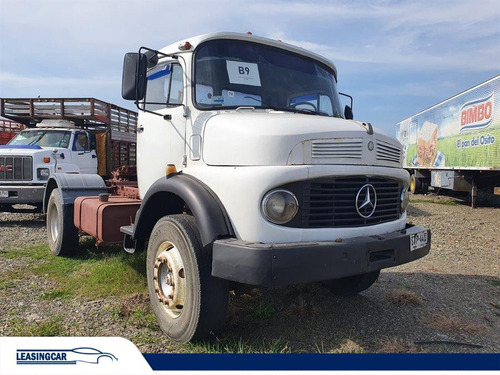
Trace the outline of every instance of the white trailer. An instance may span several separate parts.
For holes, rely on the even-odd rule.
[[[426,193],[429,186],[457,191],[467,191],[471,193],[471,202],[474,207],[478,189],[500,194],[500,74],[489,80],[467,90],[414,115],[398,123],[396,127],[396,134],[403,146],[403,164],[411,174],[410,191],[417,193]]]

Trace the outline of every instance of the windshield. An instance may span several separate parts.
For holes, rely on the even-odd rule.
[[[315,60],[281,49],[255,43],[232,40],[217,40],[207,42],[198,48],[195,58],[195,103],[199,109],[237,108],[243,106],[257,107],[337,117],[342,117],[334,73],[330,68]]]
[[[66,148],[68,147],[71,134],[71,132],[67,131],[41,130],[31,130],[27,131],[22,131],[11,140],[8,144],[11,145],[38,145],[42,147],[57,147]]]

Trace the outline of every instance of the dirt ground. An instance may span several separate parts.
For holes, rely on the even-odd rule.
[[[500,352],[500,208],[491,206],[472,209],[462,200],[430,194],[426,196],[413,196],[408,212],[408,222],[432,228],[432,250],[427,257],[412,263],[384,270],[379,279],[371,288],[355,297],[335,297],[319,283],[272,289],[254,289],[243,295],[231,297],[227,325],[210,343],[180,345],[174,344],[162,335],[156,324],[149,319],[150,311],[146,293],[137,295],[94,301],[81,300],[77,298],[62,298],[49,301],[40,297],[42,291],[54,289],[54,281],[38,276],[35,281],[29,271],[30,265],[36,259],[0,257],[0,335],[6,336],[20,334],[16,324],[37,324],[57,315],[60,323],[59,335],[121,336],[130,339],[144,352],[195,352],[218,351],[267,352],[459,352]],[[0,251],[46,242],[45,225],[42,215],[0,213]],[[5,279],[13,269],[25,270],[23,275],[11,280]],[[130,306],[140,307],[147,317],[136,314]]]

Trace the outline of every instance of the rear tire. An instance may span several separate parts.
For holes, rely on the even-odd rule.
[[[422,180],[421,187],[421,193],[424,194],[428,194],[429,184],[430,183],[426,180]]]
[[[77,252],[79,239],[77,228],[74,226],[72,214],[73,210],[63,209],[63,200],[59,189],[54,189],[51,193],[47,205],[47,216],[46,220],[48,237],[48,241],[51,253],[55,255],[68,255]]]
[[[200,236],[194,217],[187,215],[171,215],[164,217],[157,222],[150,236],[147,253],[147,277],[150,300],[160,326],[166,335],[176,342],[183,343],[193,340],[202,339],[217,331],[224,324],[228,303],[229,291],[228,282],[211,276],[212,255],[212,245],[202,246]]]
[[[376,271],[358,275],[352,276],[339,279],[329,280],[322,283],[328,289],[334,294],[340,296],[353,296],[371,287],[378,278],[380,273],[380,270]]]

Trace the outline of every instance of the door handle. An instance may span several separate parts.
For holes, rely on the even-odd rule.
[[[139,126],[137,129],[137,133],[142,133],[144,131],[144,127],[143,126]]]

